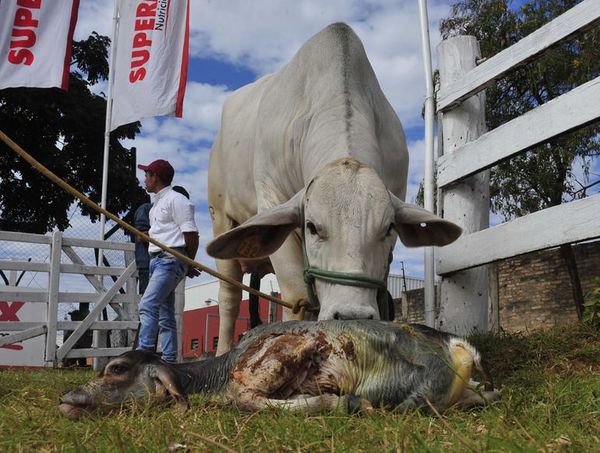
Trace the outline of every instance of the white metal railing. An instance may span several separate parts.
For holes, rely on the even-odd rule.
[[[63,237],[59,231],[50,236],[0,231],[0,240],[5,244],[13,243],[42,244],[49,246],[48,262],[31,262],[17,259],[0,261],[0,271],[11,271],[43,272],[48,274],[47,288],[27,288],[11,285],[0,286],[0,301],[16,301],[41,305],[45,305],[45,320],[33,322],[23,321],[0,321],[0,332],[6,332],[0,339],[0,346],[6,346],[44,335],[44,348],[43,361],[45,366],[57,366],[63,359],[86,357],[108,357],[117,355],[130,349],[126,344],[116,347],[75,348],[77,341],[90,329],[106,332],[108,330],[136,330],[138,325],[137,306],[139,299],[136,288],[136,270],[133,244]],[[105,250],[123,251],[125,265],[121,267],[101,267],[86,264],[74,247],[89,248],[101,247]],[[62,321],[58,319],[59,305],[65,303],[90,303],[94,306],[82,321]],[[82,275],[94,288],[95,292],[68,292],[61,289],[61,277],[68,274]],[[109,305],[117,314],[117,320],[109,321],[99,321],[101,312]],[[57,347],[57,333],[62,330],[68,330],[72,333],[61,345]],[[103,276],[114,276],[117,280],[106,286]],[[63,254],[70,259],[72,263],[62,263],[61,258]]]

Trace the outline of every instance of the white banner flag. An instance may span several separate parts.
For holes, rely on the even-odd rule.
[[[80,0],[0,0],[0,89],[11,87],[38,87],[43,88],[56,87],[67,91],[71,53],[72,38],[75,27]]]
[[[182,116],[183,100],[187,78],[189,37],[189,7],[188,0],[161,0],[147,1],[119,0],[119,19],[116,43],[116,54],[114,66],[112,117],[110,131],[123,124],[130,123],[149,116],[170,115]]]

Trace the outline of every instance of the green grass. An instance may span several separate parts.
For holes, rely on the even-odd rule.
[[[487,360],[495,385],[502,388],[503,398],[492,406],[474,411],[449,410],[440,418],[415,411],[407,413],[379,410],[364,416],[341,416],[334,414],[307,417],[273,410],[252,414],[242,413],[232,406],[200,396],[191,397],[192,410],[182,413],[170,408],[135,408],[108,416],[71,421],[59,415],[57,402],[61,393],[90,379],[95,373],[81,370],[0,371],[0,451],[184,451],[240,451],[256,453],[260,451],[428,451],[436,452],[471,451],[600,451],[600,332],[582,324],[526,336],[519,335],[479,336],[472,339]]]

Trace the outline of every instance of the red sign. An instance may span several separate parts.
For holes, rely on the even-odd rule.
[[[16,301],[11,303],[6,301],[0,301],[0,321],[20,321],[17,313],[24,304],[24,302]],[[2,348],[16,350],[22,350],[23,346],[19,344],[11,344],[13,345],[0,346]],[[8,334],[0,334],[3,336]]]

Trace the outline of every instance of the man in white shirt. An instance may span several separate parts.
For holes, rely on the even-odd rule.
[[[160,333],[162,357],[165,361],[174,363],[177,359],[177,336],[174,303],[174,289],[186,275],[193,277],[199,274],[197,270],[188,267],[184,262],[165,252],[154,244],[150,244],[148,250],[150,257],[150,279],[140,302],[140,319],[139,336],[137,349],[155,351],[157,334]],[[145,171],[145,184],[147,192],[156,194],[149,214],[150,224],[149,236],[154,239],[194,259],[199,244],[198,233],[194,218],[194,207],[185,196],[172,190],[171,184],[175,171],[168,161],[160,159],[148,165],[137,165],[140,169]]]

